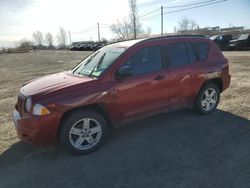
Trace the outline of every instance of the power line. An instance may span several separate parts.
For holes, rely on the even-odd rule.
[[[199,6],[194,6],[186,8],[173,11],[165,12],[164,13],[164,14],[168,14],[172,13],[179,12],[183,11],[197,8],[206,6],[214,4],[221,3],[226,1],[228,0],[222,0],[211,3],[207,3],[210,2],[214,1],[216,0],[212,0],[208,1],[202,2],[205,3],[207,4],[198,5]],[[153,13],[157,11],[156,10],[159,10],[160,8],[157,9],[146,14],[146,15],[140,16],[143,17],[142,19],[148,19],[151,18],[156,17],[162,15],[160,14],[149,16],[148,15]],[[191,6],[191,4],[185,4],[187,5],[179,5],[178,7],[186,6]],[[169,7],[163,7],[166,8],[178,8],[176,7],[178,6],[173,6]],[[192,3],[192,4],[196,4],[197,3]],[[144,16],[147,17],[145,18],[144,17]],[[200,4],[201,4],[201,2],[199,3]]]
[[[197,6],[195,6],[187,8],[177,10],[173,11],[166,12],[163,14],[167,14],[179,12],[187,10],[189,10],[201,7],[208,6],[209,5],[221,3],[226,1],[228,0],[220,0],[222,1],[218,1],[213,3],[209,3]]]
[[[207,1],[201,2],[186,4],[182,5],[171,6],[167,6],[163,7],[168,9],[171,8],[178,8],[190,6],[203,4],[211,2],[214,2],[216,0],[211,0]]]
[[[140,16],[139,14],[139,18],[143,20],[162,15],[162,16],[166,14],[175,13],[184,11],[207,6],[220,3],[227,1],[228,0],[208,0],[208,1],[193,3],[181,5],[172,6],[164,7],[165,8],[175,8],[188,7],[186,8],[180,9],[172,11],[170,11],[155,15],[150,15],[155,13],[158,11],[163,10],[162,8],[158,8]],[[101,23],[97,25],[96,24],[84,30],[78,32],[74,32],[73,34],[82,33],[90,32],[91,31],[96,30],[100,32],[99,28],[107,28],[111,26],[113,24]],[[162,18],[162,23],[163,21],[163,16]],[[198,6],[193,6],[193,5],[197,5]],[[161,28],[162,31],[164,29],[162,28]],[[163,25],[161,26],[163,27]],[[98,35],[99,37],[99,34]]]
[[[100,25],[105,26],[109,25],[109,26],[113,24],[111,23],[100,23]]]
[[[162,14],[156,14],[158,15],[153,15],[148,17],[144,17],[141,19],[139,20],[151,19],[157,17],[158,17]]]
[[[100,28],[110,28],[111,25],[107,25],[105,26],[100,26]]]
[[[155,12],[160,10],[160,8],[158,8],[154,10],[147,13],[143,15],[139,16],[139,18],[142,18]]]
[[[97,27],[97,25],[94,25],[84,30],[76,32],[74,32],[74,34],[81,33],[83,33],[91,31],[97,29],[94,27]]]

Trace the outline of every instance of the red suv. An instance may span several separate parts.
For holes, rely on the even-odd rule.
[[[126,41],[113,44],[104,47],[90,55],[72,70],[42,77],[26,83],[20,90],[14,113],[14,121],[19,138],[34,144],[50,144],[59,141],[62,146],[76,153],[84,154],[94,150],[103,144],[109,128],[119,126],[131,120],[145,117],[156,113],[170,111],[188,107],[192,107],[201,114],[208,114],[216,110],[220,97],[220,93],[230,86],[230,78],[228,61],[212,41],[201,36],[168,36],[163,37]]]

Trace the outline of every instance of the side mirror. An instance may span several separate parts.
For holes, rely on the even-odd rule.
[[[121,67],[117,70],[117,71],[116,75],[120,78],[128,77],[132,75],[133,73],[132,74],[132,69],[130,65],[126,65]]]

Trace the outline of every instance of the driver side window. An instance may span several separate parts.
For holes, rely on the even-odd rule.
[[[160,46],[150,46],[152,47],[147,47],[142,49],[138,51],[129,58],[129,60],[123,65],[128,65],[131,67],[133,75],[139,75],[147,73],[156,71],[161,69],[162,67],[162,59],[161,50]]]

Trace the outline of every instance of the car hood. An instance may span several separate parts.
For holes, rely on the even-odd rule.
[[[68,72],[60,72],[62,73],[58,73],[45,76],[32,80],[24,84],[22,88],[21,89],[21,93],[25,95],[25,96],[29,96],[42,94],[46,94],[54,92],[59,90],[68,88],[72,86],[81,85],[83,84],[87,86],[88,85],[92,82],[96,80],[95,79],[87,77],[73,75],[72,73]]]

